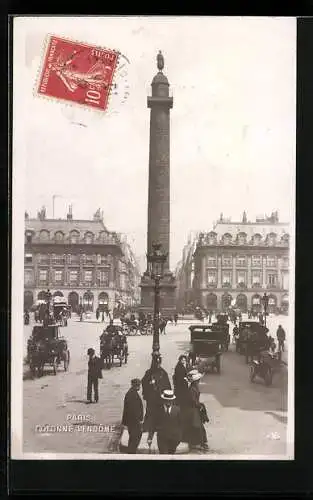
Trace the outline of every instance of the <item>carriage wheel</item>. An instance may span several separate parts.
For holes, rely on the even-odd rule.
[[[54,357],[52,366],[53,368],[53,374],[56,375],[57,373],[57,359],[58,358]]]

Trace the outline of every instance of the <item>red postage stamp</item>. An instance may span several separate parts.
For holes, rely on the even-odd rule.
[[[106,110],[114,76],[114,72],[118,61],[119,53],[115,51],[77,42],[72,41],[54,36],[50,36],[37,89],[38,94],[62,100],[71,101],[81,105],[87,106],[101,110]]]

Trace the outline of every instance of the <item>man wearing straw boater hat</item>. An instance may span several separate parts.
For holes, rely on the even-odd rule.
[[[176,398],[174,392],[171,390],[164,390],[161,395],[162,405],[160,406],[156,421],[157,440],[159,452],[161,454],[175,454],[177,447],[181,441],[182,437],[182,427],[179,407],[175,403]]]

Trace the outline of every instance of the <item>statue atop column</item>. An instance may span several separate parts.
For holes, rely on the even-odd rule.
[[[159,52],[157,55],[157,66],[159,71],[162,71],[164,67],[164,58],[160,49]]]

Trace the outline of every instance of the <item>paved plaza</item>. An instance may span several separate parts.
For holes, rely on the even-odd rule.
[[[124,396],[130,385],[130,380],[135,377],[141,378],[150,365],[152,341],[152,336],[128,336],[129,356],[128,363],[119,367],[117,361],[112,369],[103,371],[103,379],[99,380],[99,402],[95,404],[86,404],[87,364],[87,347],[94,347],[99,355],[99,337],[105,325],[94,318],[80,322],[74,314],[67,327],[61,329],[63,335],[67,338],[71,355],[69,371],[65,372],[60,368],[55,377],[47,366],[43,377],[34,379],[30,378],[27,365],[24,366],[23,415],[23,430],[24,452],[61,453],[117,453],[119,449],[120,427]],[[206,404],[210,421],[206,426],[210,453],[220,455],[282,455],[286,453],[287,407],[287,366],[283,367],[274,377],[272,387],[266,387],[261,379],[252,384],[249,380],[249,370],[244,358],[236,352],[232,344],[229,351],[223,354],[221,374],[206,374],[200,382],[201,400]],[[168,372],[171,379],[178,355],[189,350],[189,323],[180,321],[177,326],[169,324],[166,329],[166,334],[160,337],[163,366]],[[278,324],[282,324],[288,336],[288,316],[271,316],[268,320],[271,334],[275,337]],[[24,327],[25,351],[27,339],[31,332],[32,324]],[[287,352],[283,357],[287,361]]]

